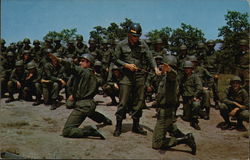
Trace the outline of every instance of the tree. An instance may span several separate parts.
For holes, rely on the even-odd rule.
[[[71,29],[63,29],[63,30],[59,32],[53,31],[48,31],[50,32],[46,34],[43,38],[44,40],[49,37],[50,38],[55,39],[57,37],[61,38],[63,44],[67,43],[68,40],[76,37],[76,35],[77,29],[75,28]]]
[[[180,46],[183,44],[185,44],[189,50],[194,50],[199,42],[205,42],[204,33],[199,29],[187,24],[183,23],[181,23],[181,27],[174,30],[173,29],[172,35],[171,35],[169,40],[171,44],[174,49],[174,50],[178,50],[179,46]]]
[[[232,54],[237,52],[234,51],[239,49],[239,43],[240,39],[244,39],[248,40],[248,35],[250,27],[250,25],[248,21],[248,17],[249,17],[248,13],[242,13],[235,11],[228,11],[228,12],[225,16],[226,23],[227,25],[223,26],[217,30],[219,30],[219,32],[218,37],[223,37],[224,41],[224,48],[226,49],[230,49],[232,52]]]
[[[145,35],[148,37],[149,37],[149,38],[152,42],[159,38],[161,38],[163,42],[167,47],[169,39],[169,38],[172,32],[172,29],[170,27],[167,27],[163,28],[159,30],[156,29],[151,31]]]

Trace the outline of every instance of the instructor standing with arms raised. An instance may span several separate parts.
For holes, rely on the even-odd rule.
[[[115,50],[115,54],[114,59],[116,65],[122,67],[122,77],[120,81],[120,93],[119,97],[120,101],[116,114],[116,128],[114,132],[114,136],[120,136],[122,127],[122,120],[126,118],[126,113],[128,113],[132,116],[133,122],[132,132],[144,135],[148,133],[139,126],[139,122],[142,115],[142,110],[144,103],[145,75],[146,77],[145,69],[149,66],[154,70],[157,75],[160,75],[160,72],[156,65],[155,61],[147,45],[144,41],[140,39],[142,29],[139,23],[132,23],[129,28],[128,33],[128,37],[120,42],[118,44]]]

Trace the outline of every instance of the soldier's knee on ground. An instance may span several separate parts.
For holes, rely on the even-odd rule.
[[[243,121],[249,122],[249,110],[245,110],[241,111],[238,115],[239,119]]]

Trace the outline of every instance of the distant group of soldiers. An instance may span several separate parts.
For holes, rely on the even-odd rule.
[[[153,134],[153,149],[166,149],[181,144],[187,144],[192,150],[192,154],[196,153],[196,145],[192,133],[185,134],[180,131],[175,124],[177,117],[176,112],[181,102],[183,106],[183,112],[182,119],[190,123],[190,126],[197,130],[201,130],[199,123],[200,118],[210,120],[211,95],[213,95],[214,107],[219,110],[224,122],[220,129],[236,129],[242,131],[246,130],[243,121],[249,121],[249,50],[248,41],[243,39],[240,42],[240,49],[235,60],[237,65],[235,76],[231,79],[230,84],[223,97],[219,97],[218,82],[222,61],[220,51],[215,51],[215,42],[210,40],[205,43],[200,42],[195,51],[190,52],[185,44],[181,45],[177,53],[165,48],[162,39],[158,39],[153,43],[149,40],[140,39],[142,29],[139,23],[132,23],[128,31],[128,37],[121,41],[117,40],[112,41],[105,39],[99,44],[91,37],[88,42],[88,46],[84,43],[82,35],[77,35],[75,39],[71,39],[67,42],[67,46],[62,45],[60,38],[46,38],[44,42],[33,40],[33,46],[28,38],[16,43],[12,43],[6,48],[4,39],[1,39],[1,97],[7,97],[6,104],[15,100],[14,94],[18,93],[18,100],[33,101],[32,95],[36,97],[33,107],[42,104],[51,105],[51,111],[60,106],[60,102],[65,97],[66,101],[66,107],[73,110],[64,126],[63,137],[82,137],[95,136],[106,139],[95,127],[78,128],[87,116],[96,122],[111,125],[112,121],[107,117],[95,110],[97,104],[93,99],[95,95],[102,94],[111,98],[111,102],[106,105],[111,106],[117,106],[115,131],[114,136],[118,137],[122,132],[122,122],[127,113],[132,116],[133,122],[132,132],[144,135],[148,133],[139,125],[143,110],[148,102],[153,101],[152,106],[156,107],[157,122]],[[236,126],[232,125],[230,117],[236,118],[237,122]],[[171,138],[166,138],[166,132],[170,132]],[[61,96],[64,88],[65,96]]]

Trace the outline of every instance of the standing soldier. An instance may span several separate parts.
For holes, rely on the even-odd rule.
[[[18,61],[19,60],[21,59],[22,50],[23,46],[23,42],[22,41],[18,41],[17,44],[17,56],[16,56]]]
[[[242,84],[244,84],[247,79],[248,81],[249,77],[249,69],[250,65],[249,64],[250,54],[249,50],[248,46],[249,48],[249,42],[248,44],[247,40],[243,39],[241,40],[240,41],[240,50],[238,54],[237,54],[235,59],[236,61],[236,73],[242,80]]]
[[[40,45],[40,41],[38,40],[34,40],[33,43],[34,46],[31,51],[31,54],[34,55],[34,61],[38,64],[39,64],[42,58],[42,49]]]
[[[220,70],[220,61],[219,57],[214,48],[215,44],[214,41],[210,40],[207,42],[208,50],[206,56],[204,58],[204,66],[213,76],[214,82],[211,89],[212,89],[213,93],[213,97],[215,104],[215,108],[218,109],[219,109],[219,104],[218,81]]]
[[[183,120],[189,121],[191,126],[196,129],[199,130],[200,130],[200,126],[198,124],[199,121],[198,120],[200,108],[200,96],[202,92],[202,84],[201,80],[197,75],[193,73],[194,68],[192,62],[190,61],[185,61],[183,65],[184,73],[180,81],[180,94],[182,95],[183,101]]]
[[[28,72],[26,77],[25,78],[24,88],[23,92],[23,96],[25,100],[32,100],[32,95],[35,95],[36,97],[36,102],[31,105],[36,106],[40,104],[41,104],[41,102],[42,88],[40,83],[42,76],[41,72],[35,67],[37,67],[35,63],[33,62],[29,62],[27,65],[27,70]]]
[[[119,67],[123,67],[122,72],[122,76],[120,82],[120,94],[119,98],[120,100],[116,114],[116,128],[114,132],[114,136],[120,136],[122,127],[122,121],[125,117],[127,112],[131,113],[133,120],[133,125],[132,132],[133,132],[145,135],[148,133],[142,129],[139,124],[140,118],[142,115],[142,109],[144,105],[145,101],[144,94],[145,88],[144,83],[145,85],[145,72],[142,71],[146,69],[146,64],[149,63],[156,73],[160,75],[160,72],[156,65],[155,61],[153,58],[152,54],[149,49],[145,42],[139,39],[142,30],[140,24],[136,23],[132,23],[130,27],[129,26],[128,38],[125,39],[118,44],[115,51],[115,58],[114,63]],[[130,95],[134,99],[129,99]]]
[[[232,125],[229,119],[230,116],[235,116],[237,120],[237,122],[236,129],[240,131],[246,131],[246,129],[243,124],[242,122],[244,121],[248,121],[249,123],[249,110],[248,112],[249,106],[249,96],[247,92],[241,86],[241,81],[240,77],[236,76],[235,76],[231,79],[230,83],[230,87],[226,89],[224,95],[226,97],[222,99],[222,103],[220,105],[220,113],[223,118],[225,122],[221,129],[226,130],[224,129],[229,129],[233,126]]]
[[[163,76],[159,84],[158,92],[156,97],[158,110],[157,122],[153,133],[152,148],[157,149],[168,149],[177,145],[182,144],[186,144],[192,149],[191,153],[196,155],[196,145],[192,133],[190,133],[186,134],[186,135],[179,130],[174,122],[175,122],[174,116],[175,110],[179,104],[178,99],[178,79],[177,72],[171,67],[168,64],[164,63],[162,69],[162,74]],[[166,138],[166,132],[168,132],[172,135],[170,138]]]
[[[83,36],[81,35],[77,35],[76,38],[76,45],[75,43],[76,52],[77,56],[79,56],[85,53],[88,53],[88,49],[87,45],[86,45],[82,42],[85,42],[83,40]]]
[[[3,39],[1,39],[0,44],[1,42],[0,46],[1,44],[1,55],[3,55],[6,51],[7,49],[5,45],[6,41]]]
[[[6,101],[6,103],[10,103],[10,102],[14,101],[14,96],[15,91],[18,91],[19,95],[18,96],[18,100],[24,99],[23,98],[23,89],[26,75],[25,73],[24,64],[22,60],[18,61],[17,61],[15,65],[16,68],[11,72],[10,78],[8,82],[8,87],[9,97]]]
[[[101,52],[98,48],[96,40],[93,38],[91,36],[88,42],[89,44],[89,48],[88,48],[90,52],[94,57],[96,59],[100,61],[102,61],[101,57],[100,59]]]
[[[77,58],[76,49],[76,47],[74,45],[74,39],[69,39],[67,45],[67,47],[65,51],[65,56],[68,58],[73,58],[73,59]]]
[[[188,54],[187,46],[184,44],[183,43],[180,47],[180,50],[178,54],[176,55],[178,55],[177,59],[178,57],[177,61],[178,59],[178,69],[180,70],[184,69],[182,68],[183,66],[183,64]]]
[[[23,43],[22,53],[24,50],[28,50],[31,51],[32,47],[30,45],[30,39],[28,38],[24,38]]]
[[[201,65],[203,65],[204,59],[204,58],[206,55],[206,47],[204,43],[203,42],[199,42],[197,46],[196,52],[196,56],[198,59]]]

